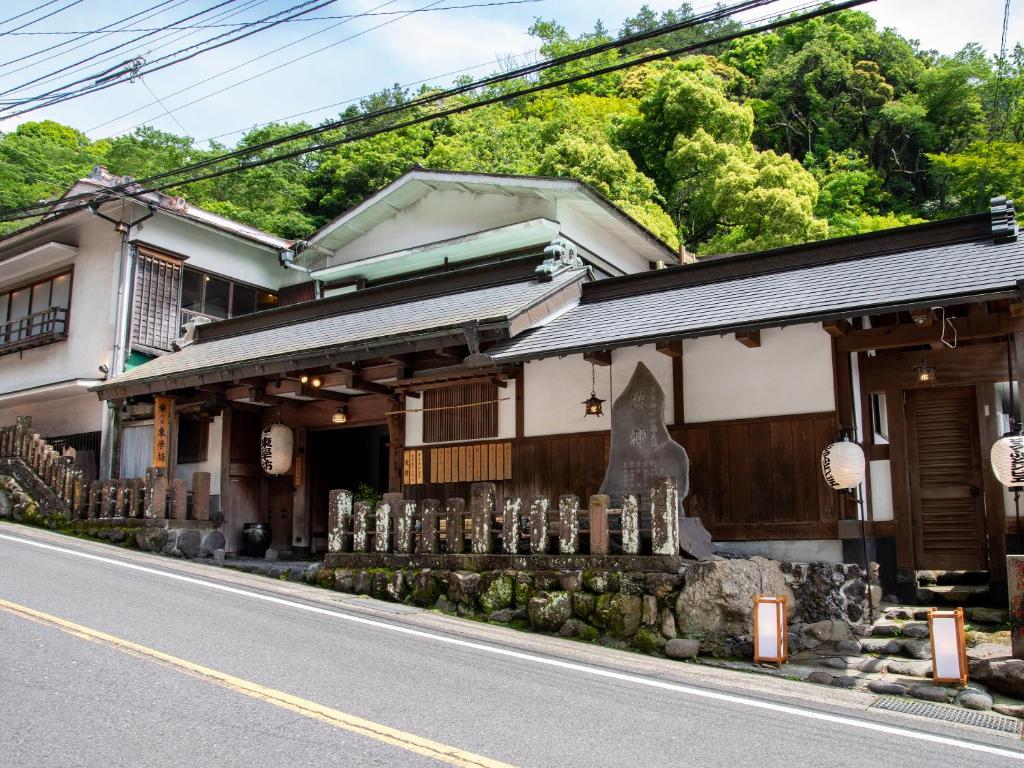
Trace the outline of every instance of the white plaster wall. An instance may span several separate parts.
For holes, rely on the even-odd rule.
[[[52,400],[42,403],[35,403],[0,409],[0,426],[14,425],[18,416],[30,416],[32,420],[32,429],[43,437],[53,437],[79,433],[100,431],[105,407],[94,394],[87,393]]]
[[[570,202],[559,204],[558,215],[562,231],[581,246],[594,253],[600,255],[602,259],[612,264],[626,274],[649,271],[651,260],[661,259],[672,265],[671,254],[667,252],[655,251],[656,255],[652,259],[649,254],[638,254],[632,243],[621,240],[613,236],[604,228],[578,213]]]
[[[223,420],[222,416],[217,416],[209,425],[207,460],[202,462],[178,464],[175,468],[175,479],[183,479],[188,483],[189,491],[192,491],[192,473],[197,472],[209,472],[211,476],[211,485],[210,492],[211,496],[220,494],[221,467],[222,465],[221,458],[223,439]]]
[[[346,263],[403,249],[453,238],[540,217],[556,219],[555,203],[540,197],[509,196],[498,194],[478,194],[456,191],[434,191],[392,217],[373,227],[367,232],[339,250],[334,258],[328,260],[323,266]]]
[[[873,521],[890,521],[894,519],[892,495],[892,482],[890,460],[876,460],[869,462],[869,471],[871,495],[871,512]]]
[[[498,388],[498,433],[497,438],[487,438],[487,440],[500,439],[510,439],[515,437],[515,416],[516,382],[510,379],[505,388]],[[425,445],[423,438],[423,413],[406,413],[405,430],[406,428],[405,444],[408,448]],[[419,409],[423,407],[423,398],[409,396],[406,401],[406,409]],[[435,446],[440,443],[430,443]]]
[[[729,541],[715,542],[714,547],[718,551],[749,555],[759,555],[773,560],[797,562],[816,562],[843,563],[843,549],[841,540],[826,539],[828,540],[807,540]]]
[[[121,239],[107,222],[94,218],[85,220],[80,229],[70,235],[77,238],[78,252],[72,262],[74,268],[67,340],[0,357],[0,394],[76,379],[96,379],[100,377],[97,366],[109,363],[114,338]],[[0,283],[0,288],[9,287]]]
[[[691,423],[830,411],[835,409],[830,336],[818,325],[802,324],[780,329],[761,330],[761,347],[751,349],[740,344],[732,335],[683,340],[685,423]]]
[[[615,398],[624,390],[638,362],[644,362],[657,379],[665,394],[665,422],[669,424],[674,421],[672,370],[672,359],[656,350],[653,344],[612,350],[612,368],[597,366],[596,395],[606,400],[604,417],[585,417],[582,402],[589,397],[591,390],[591,365],[579,355],[528,362],[524,366],[524,431],[527,436],[609,430],[611,407]]]
[[[133,238],[158,248],[163,248],[187,257],[187,265],[226,276],[244,282],[276,290],[282,285],[289,271],[280,267],[277,253],[269,250],[166,214],[159,214],[133,228]]]

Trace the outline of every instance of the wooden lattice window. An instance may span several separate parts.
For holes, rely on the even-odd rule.
[[[423,433],[424,442],[430,443],[493,438],[498,436],[498,387],[492,381],[427,390],[424,394]]]
[[[139,246],[137,255],[132,312],[132,346],[146,352],[165,352],[171,350],[171,343],[179,334],[179,307],[182,271],[182,261]]]

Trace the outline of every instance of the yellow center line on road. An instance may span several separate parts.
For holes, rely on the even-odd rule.
[[[509,764],[478,755],[356,716],[194,663],[148,647],[35,610],[0,598],[0,609],[8,613],[51,626],[76,637],[112,647],[127,653],[150,659],[250,697],[380,742],[459,768],[515,768]]]

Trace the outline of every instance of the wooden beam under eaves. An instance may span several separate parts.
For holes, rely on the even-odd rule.
[[[932,310],[928,308],[924,308],[922,309],[914,309],[910,311],[911,316],[916,326],[925,328],[930,327],[934,324],[935,316]]]
[[[661,353],[673,358],[681,358],[683,355],[683,349],[682,340],[674,340],[670,341],[656,343],[656,350]]]
[[[754,330],[752,331],[736,331],[735,336],[736,340],[747,348],[759,348],[761,345],[760,330]]]
[[[829,320],[821,322],[823,329],[831,336],[835,338],[841,337],[847,334],[850,329],[850,322],[844,319],[838,319],[836,320]]]
[[[1024,302],[1012,302],[1009,306],[1009,310],[1011,318],[1019,318],[1024,317]]]
[[[597,351],[585,352],[583,355],[584,360],[598,366],[606,367],[611,365],[612,361],[611,350],[599,350]]]

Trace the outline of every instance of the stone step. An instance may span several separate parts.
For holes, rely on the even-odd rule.
[[[917,591],[917,600],[923,604],[934,604],[942,607],[965,606],[983,606],[988,602],[989,590],[988,585],[959,584],[957,585],[939,585],[920,587]]]

